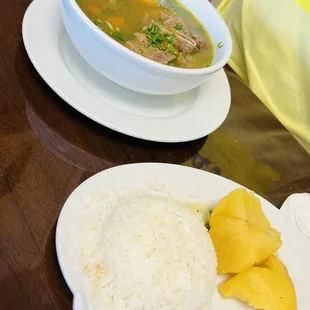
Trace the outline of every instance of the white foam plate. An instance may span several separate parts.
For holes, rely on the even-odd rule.
[[[123,88],[107,80],[91,68],[82,58],[70,42],[63,25],[61,17],[60,0],[34,0],[30,5],[25,14],[23,22],[23,39],[25,47],[31,61],[40,75],[55,92],[70,105],[81,113],[93,120],[109,128],[127,135],[147,140],[162,142],[181,142],[193,140],[206,136],[218,128],[224,121],[228,113],[230,105],[230,90],[227,78],[223,70],[216,73],[210,81],[195,89],[182,94],[170,96],[156,96],[140,94]]]
[[[168,164],[144,163],[120,166],[103,171],[91,177],[74,190],[66,202],[59,217],[56,232],[56,246],[59,263],[65,279],[72,292],[83,292],[86,280],[78,276],[74,262],[77,255],[72,248],[75,239],[74,232],[74,225],[84,216],[87,203],[99,193],[103,196],[109,193],[119,192],[148,184],[146,188],[163,191],[181,199],[192,200],[210,205],[216,204],[220,199],[231,191],[242,186],[234,182],[214,174],[188,167]],[[262,204],[265,213],[274,228],[281,232],[283,245],[277,254],[287,267],[296,289],[298,304],[298,310],[308,310],[310,302],[310,246],[309,242],[294,224],[275,207],[263,198],[258,196]],[[213,310],[230,310],[253,309],[242,303],[231,299],[223,299],[217,292],[214,296]]]

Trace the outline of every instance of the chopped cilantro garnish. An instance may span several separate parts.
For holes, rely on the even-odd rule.
[[[152,43],[155,45],[162,43],[164,40],[165,39],[164,36],[158,33],[154,34],[151,38],[152,38]]]
[[[174,41],[174,35],[169,35],[165,37],[167,38],[166,39],[168,43],[173,43]]]
[[[171,50],[172,51],[174,40],[174,35],[172,34],[164,34],[160,33],[160,28],[157,24],[152,24],[148,29],[146,32],[146,35],[149,41],[149,45],[153,45],[152,46],[162,50],[167,50],[167,45],[171,45],[170,51]]]
[[[167,50],[169,53],[178,57],[179,56],[179,52],[175,50],[174,46],[171,42],[170,44],[169,42]]]
[[[119,31],[115,31],[114,33],[113,31],[112,37],[117,40],[121,41],[125,41],[124,34],[123,32]]]
[[[183,29],[183,25],[179,24],[176,24],[174,27],[174,29],[178,30],[182,30]]]
[[[220,42],[219,42],[217,46],[219,49],[223,47],[224,45],[222,41]]]
[[[148,34],[157,34],[159,30],[159,26],[155,24],[152,24],[147,31]]]
[[[149,42],[149,46],[152,46],[158,48],[158,49],[166,51],[173,55],[178,56],[179,52],[175,49],[174,44],[174,39],[175,37],[173,33],[162,33],[160,32],[160,28],[157,24],[152,24],[145,32]]]

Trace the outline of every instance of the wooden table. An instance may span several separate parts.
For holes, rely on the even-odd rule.
[[[0,176],[0,309],[7,310],[71,309],[71,296],[59,271],[55,251],[54,238],[56,221],[62,205],[72,190],[84,180],[97,172],[119,164],[142,162],[164,162],[189,165],[227,177],[248,187],[260,194],[278,206],[292,193],[310,191],[310,157],[258,99],[248,90],[234,73],[227,71],[232,89],[232,106],[228,117],[222,127],[208,137],[188,143],[176,144],[166,144],[152,143],[131,138],[111,131],[91,121],[74,110],[52,92],[35,71],[27,57],[21,39],[21,27],[23,14],[30,0],[1,0],[0,5]]]

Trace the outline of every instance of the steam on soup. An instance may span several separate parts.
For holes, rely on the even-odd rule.
[[[197,19],[177,1],[169,0],[164,0],[160,1],[154,0],[76,0],[82,10],[100,29],[120,43],[135,52],[145,57],[160,63],[183,68],[202,68],[210,66],[212,62],[214,52],[211,40],[207,32]]]

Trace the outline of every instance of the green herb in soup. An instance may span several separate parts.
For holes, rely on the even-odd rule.
[[[197,19],[185,8],[181,4],[176,1],[170,0],[162,0],[159,2],[156,0],[78,0],[77,3],[86,15],[92,20],[94,24],[111,37],[123,45],[135,52],[145,57],[160,63],[183,68],[202,68],[210,66],[213,60],[214,49],[210,38],[207,32]]]

